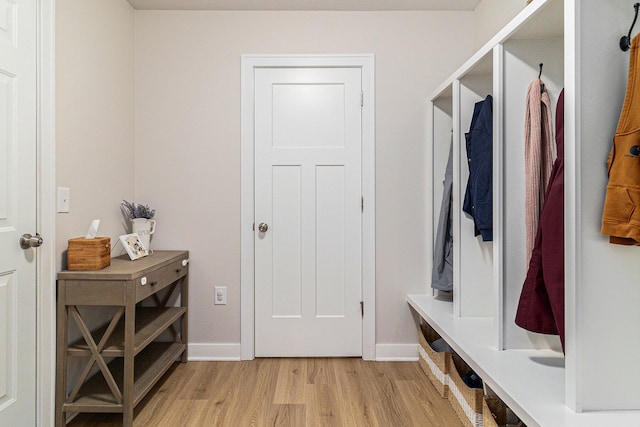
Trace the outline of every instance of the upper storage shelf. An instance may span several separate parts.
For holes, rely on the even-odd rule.
[[[524,39],[543,39],[564,38],[564,5],[562,0],[535,0],[527,6],[517,16],[461,66],[431,94],[430,100],[435,101],[442,96],[446,97],[447,89],[451,87],[454,81],[468,74],[488,74],[492,66],[488,60],[491,56],[491,52],[495,46],[501,44],[507,40]]]

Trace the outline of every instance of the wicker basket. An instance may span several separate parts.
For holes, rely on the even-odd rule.
[[[67,258],[68,270],[100,270],[110,265],[110,253],[111,249],[109,237],[97,237],[94,239],[76,238],[68,240],[68,247]]]
[[[485,395],[483,401],[483,421],[484,427],[503,427],[507,425],[509,421],[508,412],[509,410],[507,406],[501,399],[496,396],[489,396]],[[520,421],[516,424],[508,424],[518,427],[526,427],[522,421]]]
[[[449,389],[448,398],[459,419],[465,426],[474,427],[482,427],[483,423],[482,414],[483,390],[471,388],[464,383],[463,378],[470,369],[468,365],[455,353],[450,355],[452,361],[449,373],[449,381],[448,385]]]
[[[448,394],[448,379],[451,360],[450,356],[451,352],[437,352],[431,348],[430,344],[440,338],[436,331],[428,324],[422,323],[419,328],[419,363],[425,373],[435,388],[443,398],[447,398]]]
[[[494,396],[484,396],[483,403],[483,421],[484,427],[498,427],[503,426],[507,423],[506,406],[502,400]]]

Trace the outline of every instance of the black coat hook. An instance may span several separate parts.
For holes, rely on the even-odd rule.
[[[627,36],[623,36],[620,40],[620,47],[622,51],[628,51],[631,45],[631,34],[634,27],[637,19],[640,6],[640,3],[636,3],[634,4],[635,14],[631,27]]]
[[[538,79],[541,79],[542,71],[543,67],[543,63],[540,63],[539,66],[539,74]]]

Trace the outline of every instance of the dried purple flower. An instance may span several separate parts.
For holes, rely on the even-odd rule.
[[[121,205],[121,209],[124,215],[129,219],[141,218],[152,219],[156,213],[155,209],[151,209],[148,205],[138,204],[134,202],[129,202],[124,199]]]

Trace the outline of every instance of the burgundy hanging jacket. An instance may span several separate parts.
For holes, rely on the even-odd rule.
[[[534,332],[559,335],[564,350],[564,194],[564,89],[559,96],[556,112],[556,132],[557,158],[553,165],[541,214],[538,228],[526,278],[523,287],[515,319],[516,324],[527,330]]]

